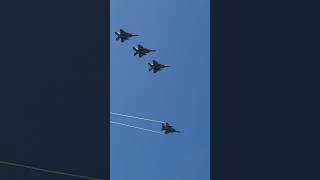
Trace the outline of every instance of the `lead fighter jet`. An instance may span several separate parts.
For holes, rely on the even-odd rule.
[[[181,132],[176,130],[168,123],[164,123],[166,124],[162,123],[162,126],[161,131],[166,131],[164,133],[166,134],[176,132],[180,133]]]
[[[121,42],[125,42],[123,41],[130,39],[128,38],[135,36],[139,36],[136,34],[130,33],[125,31],[121,29],[120,30],[119,32],[115,32],[115,33],[117,36],[116,40],[122,39],[121,40]]]
[[[148,63],[149,67],[150,65],[149,71],[153,70],[153,73],[156,73],[157,71],[161,71],[161,69],[166,67],[170,67],[172,66],[164,65],[159,63],[155,60],[153,60],[152,63]]]
[[[144,55],[145,55],[150,52],[155,52],[155,50],[153,50],[146,48],[139,44],[138,43],[137,47],[133,47],[134,52],[135,51],[134,55],[135,57],[138,53],[139,54],[139,58],[140,58]]]

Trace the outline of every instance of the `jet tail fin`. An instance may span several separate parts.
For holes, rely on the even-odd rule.
[[[162,123],[162,126],[161,131],[164,131],[165,129],[164,123]]]
[[[148,63],[149,67],[149,71],[151,71],[153,69],[151,63]],[[164,127],[164,124],[162,122],[162,127]]]
[[[133,49],[135,51],[134,55],[135,57],[138,53],[136,48],[134,46]]]

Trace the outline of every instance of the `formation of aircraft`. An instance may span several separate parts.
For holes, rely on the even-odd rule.
[[[120,30],[119,32],[115,32],[115,33],[117,36],[116,40],[122,39],[121,40],[121,42],[125,42],[124,41],[129,39],[130,38],[134,36],[139,36],[136,34],[130,33],[125,31],[121,29]]]
[[[155,52],[157,50],[149,49],[144,47],[140,44],[138,44],[137,47],[133,47],[134,52],[134,56],[138,55],[139,59],[140,58],[145,55],[146,55],[151,52]],[[122,39],[121,40],[121,42],[123,42],[127,40],[131,37],[134,36],[139,36],[136,34],[127,32],[122,29],[120,29],[119,32],[115,32],[115,33],[117,36],[116,40]],[[150,62],[148,63],[149,67],[149,71],[153,70],[153,73],[155,73],[166,67],[170,67],[171,66],[161,64],[154,60],[153,60],[151,64]]]
[[[162,126],[161,131],[164,131],[165,134],[177,132],[178,133],[179,133],[181,132],[176,130],[168,123],[164,123],[166,124],[162,123]]]
[[[134,52],[135,51],[134,55],[135,57],[138,53],[139,57],[140,58],[148,53],[153,52],[157,51],[156,50],[152,50],[144,47],[142,45],[138,44],[137,47],[133,47]]]
[[[155,73],[159,71],[161,71],[162,68],[170,67],[171,66],[161,64],[159,63],[155,60],[153,60],[152,63],[148,63],[149,67],[150,67],[149,70],[149,71],[153,70],[153,73]]]
[[[146,55],[151,52],[155,52],[156,50],[149,49],[144,47],[140,44],[138,44],[137,47],[133,47],[134,52],[134,56],[138,55],[139,57],[140,58],[145,55]],[[151,61],[153,62],[148,62],[149,67],[149,71],[153,70],[153,73],[158,73],[156,72],[163,70],[161,69],[168,67],[172,67],[168,65],[161,64],[155,60]],[[116,40],[118,41],[120,38],[122,43],[123,42],[134,36],[139,36],[136,34],[127,32],[122,29],[119,30],[121,31],[115,33],[117,36]],[[181,132],[176,130],[168,123],[162,123],[162,126],[161,131],[164,131],[165,134],[177,132],[177,133]]]

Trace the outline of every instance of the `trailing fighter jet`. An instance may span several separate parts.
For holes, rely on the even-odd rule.
[[[166,134],[176,132],[180,133],[181,132],[176,130],[168,123],[164,123],[166,124],[162,123],[162,126],[161,131],[166,131],[164,133]]]
[[[133,47],[134,52],[135,51],[134,55],[135,57],[138,53],[139,55],[140,59],[143,55],[145,55],[150,52],[155,52],[155,50],[153,50],[146,48],[139,44],[138,43],[137,47]]]
[[[117,36],[116,40],[122,39],[121,40],[121,42],[125,42],[123,41],[130,39],[128,38],[135,36],[139,36],[137,34],[129,33],[130,32],[126,32],[123,30],[121,28],[119,32],[115,32],[115,33]]]
[[[172,66],[164,65],[159,63],[155,60],[154,59],[152,63],[148,63],[149,67],[150,65],[149,71],[153,70],[153,73],[156,73],[157,71],[161,71],[161,69],[166,67],[170,67]]]

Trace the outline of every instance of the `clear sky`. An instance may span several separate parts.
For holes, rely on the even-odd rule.
[[[175,179],[192,180],[196,179],[209,180],[210,174],[210,21],[209,0],[133,0],[111,0],[111,63],[111,100],[110,105],[113,112],[170,122],[176,129],[182,131],[182,133],[163,135],[122,126],[111,124],[111,180],[127,180],[131,179],[140,180],[152,180]],[[116,116],[112,115],[110,120],[159,131],[161,124]],[[122,43],[115,40],[115,34],[120,28],[140,35]],[[154,60],[172,66],[154,74],[148,71],[147,62]],[[157,51],[140,58],[134,56],[132,47],[141,44],[146,47]]]

